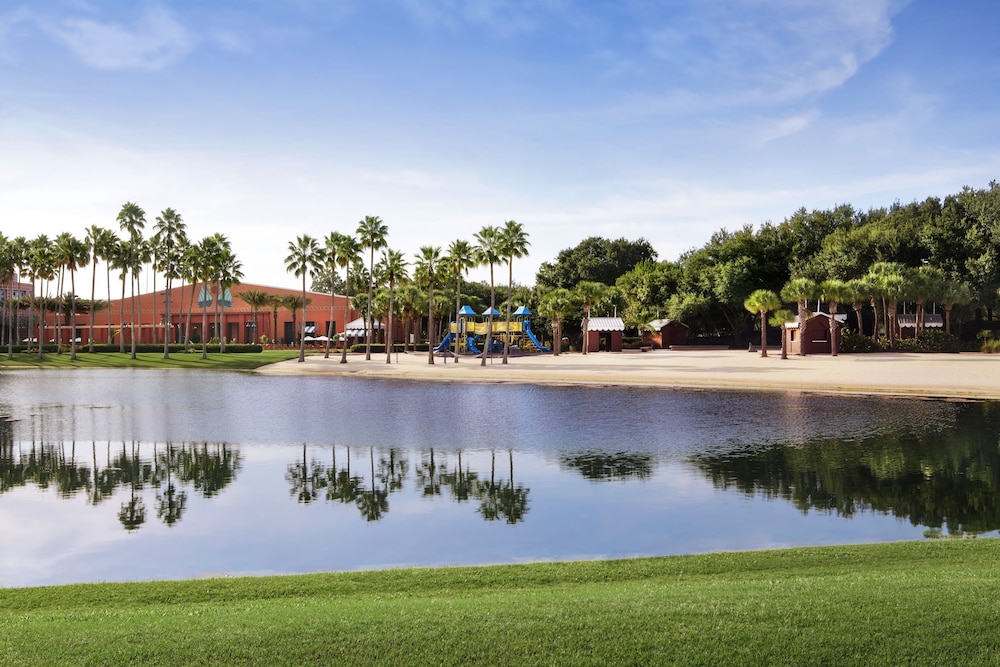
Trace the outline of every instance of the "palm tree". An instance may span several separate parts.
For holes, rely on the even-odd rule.
[[[583,325],[583,335],[582,354],[587,354],[589,350],[589,321],[591,308],[605,298],[609,292],[609,287],[603,283],[591,281],[582,281],[577,284],[574,290],[575,297],[583,307],[584,314]]]
[[[424,308],[426,301],[426,295],[414,282],[409,282],[400,286],[395,292],[396,310],[403,317],[404,327],[404,340],[403,351],[406,353],[411,341],[415,352],[416,338],[413,332],[418,327],[415,327],[416,313]]]
[[[267,305],[272,309],[272,334],[271,338],[273,343],[279,340],[278,333],[278,310],[282,307],[284,307],[284,301],[281,295],[269,295]]]
[[[236,295],[251,307],[253,316],[253,330],[255,334],[259,331],[258,314],[261,309],[268,306],[271,298],[270,294],[261,290],[247,290]],[[251,342],[257,343],[260,338]]]
[[[771,290],[759,289],[751,293],[744,302],[744,306],[749,312],[760,315],[761,341],[761,346],[760,357],[767,357],[766,324],[766,313],[781,308],[782,302],[779,296]]]
[[[154,239],[162,254],[159,263],[165,278],[165,295],[164,336],[163,359],[169,359],[169,345],[170,341],[172,288],[173,280],[181,277],[182,261],[180,251],[187,242],[186,233],[186,225],[183,221],[181,215],[171,208],[165,208],[156,219]]]
[[[455,347],[456,353],[454,360],[457,364],[459,357],[458,352],[460,348],[459,339],[462,333],[459,328],[461,304],[461,290],[462,276],[471,268],[477,265],[477,256],[471,244],[464,240],[459,239],[452,242],[449,246],[446,261],[451,272],[456,280],[455,303]]]
[[[886,318],[886,329],[890,350],[895,349],[896,327],[896,312],[899,301],[904,299],[909,293],[909,286],[905,277],[905,267],[899,263],[891,262],[876,262],[870,269],[867,278],[873,285],[877,293],[881,297]]]
[[[406,268],[407,264],[401,252],[389,249],[385,249],[379,265],[382,275],[388,286],[388,312],[386,332],[386,364],[391,363],[391,356],[393,345],[394,322],[393,317],[393,299],[396,282],[408,279]]]
[[[306,280],[308,275],[319,273],[322,269],[322,257],[316,240],[308,235],[301,235],[288,245],[289,254],[285,259],[286,271],[293,272],[296,277],[302,277],[303,328],[299,335],[300,343],[299,363],[304,362],[305,358],[304,350],[305,340],[304,330],[306,319],[305,306],[307,302],[306,291]]]
[[[822,282],[819,286],[819,293],[822,299],[826,300],[829,305],[829,327],[831,347],[831,356],[837,356],[839,344],[837,336],[838,326],[836,319],[838,304],[852,299],[852,291],[849,285],[842,281],[834,279],[830,279]]]
[[[554,356],[561,354],[562,324],[565,317],[571,316],[580,306],[571,291],[565,288],[556,288],[545,294],[539,304],[539,314],[550,319],[553,332],[553,340],[552,351]]]
[[[109,267],[117,270],[121,283],[121,298],[119,302],[119,320],[118,325],[119,347],[119,353],[123,355],[125,351],[124,342],[124,322],[126,287],[126,283],[131,255],[130,242],[115,238],[111,250],[111,255],[108,261]],[[109,343],[111,338],[110,316],[109,318]]]
[[[90,258],[88,247],[85,243],[67,233],[63,233],[57,239],[55,250],[55,261],[70,272],[71,285],[70,292],[71,332],[71,360],[77,360],[76,298],[75,283],[75,273],[78,268],[86,266]],[[93,302],[90,309],[93,313]]]
[[[501,249],[500,230],[494,226],[486,226],[474,235],[477,241],[476,252],[478,265],[488,264],[490,271],[490,306],[488,312],[485,346],[482,353],[481,366],[486,366],[486,359],[492,352],[492,338],[493,320],[495,309],[495,290],[494,267],[501,259]]]
[[[786,301],[795,301],[797,304],[797,319],[799,336],[801,337],[804,328],[804,324],[806,317],[806,301],[815,297],[817,291],[817,287],[815,282],[807,278],[801,277],[790,279],[782,289],[780,296]],[[805,346],[801,344],[801,339],[800,337],[799,356],[805,356]]]
[[[224,309],[232,305],[231,296],[231,287],[239,284],[243,277],[242,264],[232,251],[230,242],[224,235],[215,234],[219,248],[219,260],[215,267],[216,271],[215,279],[219,287],[219,295],[216,301],[217,317],[224,323]],[[220,351],[225,354],[226,336],[224,331],[220,331]]]
[[[336,269],[338,265],[338,254],[343,243],[343,239],[344,235],[338,232],[330,232],[325,239],[324,251],[327,263],[325,268],[329,271],[331,288],[330,299],[329,322],[328,328],[326,334],[327,339],[325,343],[324,358],[328,359],[330,351],[330,344],[336,332],[334,327],[335,319],[335,299]]]
[[[378,216],[366,216],[359,224],[356,233],[362,246],[368,248],[370,252],[368,296],[368,304],[366,318],[366,360],[371,360],[371,345],[373,324],[371,306],[373,300],[374,282],[374,252],[385,247],[388,232],[388,228]]]
[[[191,313],[195,300],[196,294],[200,295],[199,305],[202,309],[202,328],[201,332],[202,354],[202,360],[207,358],[208,331],[207,310],[211,300],[210,282],[217,276],[218,267],[222,260],[222,249],[219,244],[219,235],[213,235],[202,239],[199,243],[191,247],[186,260],[186,267],[193,286],[192,294],[190,298],[188,316],[188,334],[185,338],[189,339]],[[202,285],[199,291],[198,284]]]
[[[847,281],[846,284],[853,311],[854,309],[857,326],[857,333],[863,336],[863,324],[862,315],[863,303],[870,300],[874,310],[873,287],[864,279],[857,278]],[[877,311],[873,316],[873,325],[877,331]]]
[[[137,257],[138,246],[141,241],[141,233],[145,225],[145,213],[142,208],[132,202],[125,202],[117,217],[121,230],[127,232],[129,236],[130,259],[129,268],[132,276],[131,331],[131,359],[136,359],[135,318],[135,283],[138,272]]]
[[[42,360],[44,356],[46,294],[47,290],[47,283],[55,278],[55,261],[51,243],[46,235],[42,234],[31,241],[28,250],[28,264],[31,271],[33,290],[39,311],[38,344],[38,359]],[[34,288],[36,281],[41,281],[40,291],[36,292]]]
[[[279,297],[282,306],[291,312],[292,316],[292,332],[298,331],[297,316],[298,310],[302,309],[305,314],[305,308],[312,301],[299,295],[291,294],[286,294]],[[300,337],[305,338],[304,335]]]
[[[14,243],[10,241],[0,233],[0,284],[5,284],[13,285],[17,267],[19,262],[16,256],[16,248]],[[4,312],[7,322],[7,360],[13,360],[13,340],[15,336],[14,319],[13,315],[16,309],[14,305],[13,290],[8,290],[6,299],[4,303]]]
[[[945,331],[951,334],[951,323],[950,319],[952,310],[955,305],[963,305],[972,301],[972,292],[965,282],[948,281],[944,286],[939,296],[939,300],[945,312]]]
[[[418,255],[415,272],[427,286],[428,308],[428,364],[434,365],[434,349],[435,345],[434,330],[434,286],[438,279],[442,259],[440,246],[422,246]]]
[[[527,235],[524,231],[522,225],[512,220],[507,220],[499,233],[501,254],[507,260],[509,272],[508,294],[506,312],[506,332],[502,363],[507,365],[509,356],[511,311],[513,290],[513,259],[527,256],[527,249],[530,244],[527,239]]]
[[[114,234],[109,230],[92,224],[86,231],[85,242],[89,250],[92,268],[92,283],[91,300],[92,304],[96,302],[96,286],[97,264],[99,259],[107,260],[110,254],[110,247]],[[91,307],[89,315],[89,326],[88,347],[90,353],[94,353],[95,308]]]
[[[347,345],[346,326],[349,320],[350,306],[350,289],[351,279],[350,268],[359,260],[360,256],[361,246],[356,237],[352,235],[342,234],[338,251],[339,262],[345,269],[345,289],[344,312],[344,324],[345,332],[342,350],[342,355],[340,363],[347,364]]]
[[[789,310],[785,309],[781,309],[773,312],[770,318],[768,318],[768,323],[775,327],[779,327],[782,335],[781,342],[781,359],[787,359],[787,324],[796,320],[796,316]]]

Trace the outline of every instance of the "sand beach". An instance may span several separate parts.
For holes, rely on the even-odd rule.
[[[907,396],[937,398],[1000,400],[1000,355],[891,353],[794,356],[782,360],[779,351],[770,352],[767,358],[742,350],[659,350],[647,352],[631,351],[618,353],[600,352],[585,355],[574,353],[512,356],[506,366],[499,357],[488,359],[484,368],[475,357],[462,357],[457,365],[452,358],[436,357],[434,365],[428,364],[427,353],[396,353],[388,365],[384,354],[373,354],[370,362],[356,354],[349,355],[348,364],[340,364],[340,355],[309,355],[304,362],[293,360],[261,368],[256,373],[286,375],[340,375],[404,380],[575,385],[760,390]]]

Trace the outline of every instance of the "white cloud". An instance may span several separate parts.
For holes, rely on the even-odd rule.
[[[153,7],[130,26],[99,21],[89,18],[66,18],[56,22],[42,21],[41,28],[52,37],[66,46],[86,64],[99,69],[160,69],[186,56],[194,48],[194,40],[189,32],[163,8]]]
[[[734,105],[769,105],[795,102],[839,86],[856,74],[860,66],[880,53],[890,44],[892,37],[891,17],[899,9],[885,0],[860,0],[830,3],[801,2],[797,0],[764,3],[759,0],[734,0],[728,3],[696,4],[697,12],[676,17],[670,25],[650,30],[647,37],[649,54],[655,59],[671,65],[689,84],[681,83],[680,87],[698,87],[713,104]]]

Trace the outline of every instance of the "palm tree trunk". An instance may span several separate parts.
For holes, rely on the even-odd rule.
[[[95,307],[96,285],[96,272],[97,258],[95,253],[93,258],[92,277],[92,285],[91,300],[89,318],[88,341],[88,347],[89,353],[94,354],[94,341],[93,341],[95,322]]]
[[[340,364],[347,364],[347,345],[348,341],[346,324],[347,325],[349,317],[350,301],[350,265],[349,260],[345,270],[345,294],[344,317],[344,336],[341,360]]]
[[[766,311],[762,310],[760,311],[761,323],[761,346],[760,357],[767,357],[766,332]]]

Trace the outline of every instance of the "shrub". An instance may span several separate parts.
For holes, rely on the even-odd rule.
[[[849,329],[841,329],[840,334],[841,340],[840,351],[844,353],[878,352],[883,350],[880,344],[869,337]]]
[[[983,342],[980,351],[983,353],[989,354],[1000,353],[1000,340],[991,339],[993,340],[987,340]]]

